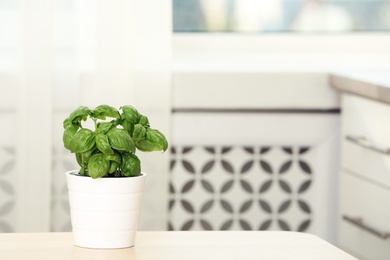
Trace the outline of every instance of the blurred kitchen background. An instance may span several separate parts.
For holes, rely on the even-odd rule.
[[[390,0],[134,0],[0,0],[0,232],[18,232],[67,231],[71,229],[64,172],[78,168],[73,155],[62,147],[62,121],[80,104],[93,107],[103,103],[118,107],[129,103],[148,116],[153,126],[166,134],[170,144],[169,152],[162,154],[141,154],[143,171],[148,174],[140,225],[140,230],[287,230],[313,233],[338,246],[339,197],[341,110],[340,93],[330,85],[329,78],[332,73],[354,72],[358,74],[390,72]]]
[[[173,0],[173,26],[174,32],[251,32],[255,33],[264,32],[314,32],[318,33],[327,32],[335,32],[382,31],[389,30],[390,24],[389,18],[390,6],[390,2],[386,0],[278,0],[268,1],[246,0]]]

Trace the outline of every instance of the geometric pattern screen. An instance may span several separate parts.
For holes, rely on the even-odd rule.
[[[14,232],[16,228],[15,226],[16,212],[15,208],[16,208],[17,187],[15,187],[16,179],[17,178],[16,173],[16,151],[14,147],[4,146],[0,148],[0,233]]]
[[[64,149],[62,145],[57,146],[53,147],[52,175],[51,198],[51,217],[50,230],[53,232],[67,232],[71,231],[70,212],[68,196],[68,191],[66,182],[65,173],[66,172],[73,169],[78,169],[78,165],[75,160],[74,154],[71,154],[68,150]]]
[[[306,146],[212,146],[187,145],[183,146],[174,146],[171,150],[171,169],[170,184],[169,217],[168,230],[287,230],[305,232],[311,232],[314,214],[312,205],[315,203],[313,193],[313,182],[315,178],[313,167],[315,159],[315,151]]]

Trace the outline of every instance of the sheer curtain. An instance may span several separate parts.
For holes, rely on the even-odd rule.
[[[64,173],[68,170],[78,168],[72,155],[64,150],[62,143],[62,120],[78,105],[96,106],[103,103],[118,107],[125,104],[133,105],[149,117],[152,126],[166,133],[169,140],[170,120],[170,66],[171,2],[155,0],[18,0],[0,0],[0,99],[0,199],[0,232],[41,231],[70,231],[70,224]],[[141,215],[140,230],[166,230],[167,200],[168,154],[150,153],[140,155],[144,172],[148,174]]]

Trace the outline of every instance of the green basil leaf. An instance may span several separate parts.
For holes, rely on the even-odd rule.
[[[89,159],[88,164],[88,172],[90,176],[90,177],[94,178],[94,179],[103,177],[104,176],[108,173],[110,166],[110,162],[105,159],[104,154],[100,153],[96,154],[95,154]]]
[[[146,140],[147,139],[141,139],[143,140],[136,141],[135,144],[138,150],[142,151],[143,152],[161,151],[160,146],[159,146]]]
[[[164,135],[160,132],[158,130],[149,128],[146,132],[146,136],[145,139],[140,140],[136,142],[135,141],[136,146],[139,150],[144,152],[159,151],[166,151],[168,147],[168,143]]]
[[[134,107],[128,105],[120,107],[120,108],[123,112],[123,117],[127,120],[132,124],[134,125],[134,124],[138,123],[139,118],[139,114],[137,110]]]
[[[124,129],[131,135],[133,132],[134,128],[134,124],[133,124],[129,121],[125,119],[124,119],[122,123],[121,124]]]
[[[114,125],[112,122],[99,122],[97,125],[97,127],[96,132],[98,133],[102,133],[104,134],[108,132]]]
[[[139,120],[139,124],[143,125],[144,127],[149,128],[150,126],[148,118],[145,116],[141,115]]]
[[[113,154],[105,154],[105,159],[109,161],[114,161],[120,163],[121,161],[121,156],[117,153]]]
[[[109,173],[113,173],[116,172],[119,166],[119,163],[115,161],[111,161],[110,164]]]
[[[77,123],[81,122],[81,120],[87,120],[88,116],[90,113],[91,112],[88,107],[82,106],[81,106],[72,112],[68,118],[64,120],[63,125],[65,129],[69,124],[74,123],[74,124]]]
[[[89,158],[92,154],[94,154],[99,151],[96,146],[96,143],[91,149],[87,151],[82,153],[82,154],[85,158]]]
[[[86,152],[91,149],[92,149],[95,144],[95,137],[94,132],[88,129],[82,128],[84,129],[81,129],[75,134],[74,135],[70,142],[69,147],[72,153],[82,153]]]
[[[137,141],[145,138],[146,134],[146,130],[145,127],[140,124],[136,124],[134,127],[134,129],[132,137],[133,141]]]
[[[141,172],[141,166],[139,158],[134,154],[132,153],[123,153],[122,156],[121,170],[123,175],[128,177],[141,175],[140,174]]]
[[[113,120],[112,120],[108,123],[111,123],[113,127],[116,127],[121,124],[123,120],[121,119],[115,119]]]
[[[80,153],[76,153],[75,156],[76,156],[76,160],[79,165],[79,166],[83,167],[82,154]]]
[[[118,111],[118,110],[113,107],[106,105],[100,105],[91,112],[91,116],[97,118],[104,120],[107,118],[105,117],[110,117],[118,119],[120,119],[120,115]]]
[[[65,129],[63,133],[63,139],[64,147],[69,150],[70,150],[70,143],[73,137],[76,133],[79,128],[79,124],[69,124]]]
[[[107,132],[107,136],[109,140],[110,145],[112,148],[120,151],[135,152],[135,146],[133,141],[130,136],[130,135],[127,131],[123,129],[114,128]]]
[[[108,138],[105,134],[97,134],[96,137],[96,145],[99,150],[103,153],[106,154],[114,154],[114,151],[111,149]]]
[[[63,121],[63,127],[64,129],[68,127],[72,122],[72,121],[69,117],[67,118]]]
[[[81,169],[80,167],[79,174],[85,176],[86,175],[85,170],[83,167]]]

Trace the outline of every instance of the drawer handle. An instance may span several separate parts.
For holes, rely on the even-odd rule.
[[[358,145],[371,150],[384,154],[390,154],[390,148],[387,148],[377,144],[375,144],[369,141],[364,137],[359,137],[347,135],[346,137],[346,141],[347,140]]]
[[[388,238],[390,238],[390,232],[381,232],[377,230],[376,229],[366,225],[365,223],[364,225],[362,218],[354,218],[344,215],[343,214],[343,219],[347,221],[372,234],[384,240],[385,240]]]

